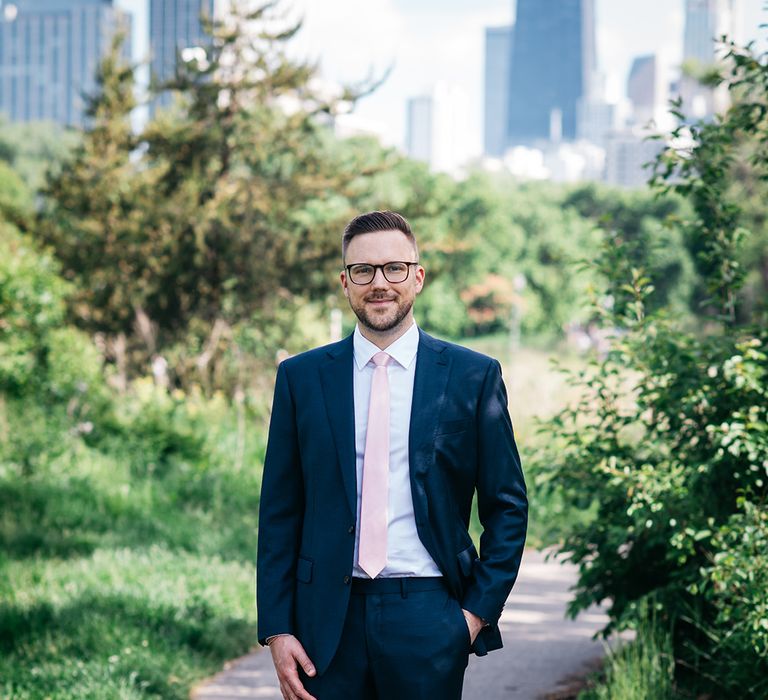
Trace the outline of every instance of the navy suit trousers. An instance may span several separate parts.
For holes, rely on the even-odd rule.
[[[328,668],[316,678],[301,677],[306,687],[318,700],[456,700],[461,699],[463,679],[470,651],[469,629],[458,601],[449,593],[441,578],[424,579],[379,579],[353,582],[351,599],[339,646]]]

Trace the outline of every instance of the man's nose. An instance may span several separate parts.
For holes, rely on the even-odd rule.
[[[372,279],[370,284],[374,288],[385,288],[389,286],[389,283],[386,279],[383,272],[383,268],[377,267],[379,268],[375,268],[374,278]]]

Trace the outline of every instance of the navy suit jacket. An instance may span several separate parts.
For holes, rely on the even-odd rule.
[[[356,467],[353,392],[353,343],[352,337],[287,359],[278,368],[260,500],[257,569],[258,635],[261,643],[274,634],[291,633],[299,639],[320,674],[327,668],[338,646],[350,596],[356,521]],[[498,361],[420,332],[409,432],[410,479],[418,534],[461,606],[488,621],[472,648],[479,656],[502,645],[497,623],[518,572],[526,534],[527,501],[522,469],[507,408],[507,397]],[[475,490],[482,527],[479,556],[467,530]]]

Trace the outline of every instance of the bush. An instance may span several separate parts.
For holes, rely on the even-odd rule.
[[[768,697],[768,509],[742,499],[743,510],[735,514],[721,527],[712,540],[713,551],[711,564],[703,569],[703,584],[697,586],[714,611],[714,619],[702,629],[713,642],[712,648],[706,651],[711,674],[726,693],[759,698]]]
[[[42,254],[33,247],[10,225],[0,221],[0,390],[17,395],[35,389],[40,384],[40,368],[45,366],[48,333],[62,324],[64,317],[64,299],[69,287],[58,275],[58,268],[48,255]]]

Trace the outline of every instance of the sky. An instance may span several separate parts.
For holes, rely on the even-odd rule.
[[[289,55],[318,62],[323,78],[333,82],[359,82],[370,75],[381,76],[388,69],[392,69],[385,83],[370,96],[360,100],[355,111],[361,119],[377,124],[389,143],[401,146],[405,141],[406,98],[427,93],[437,81],[445,81],[463,88],[469,103],[469,141],[472,152],[479,152],[482,144],[484,37],[485,27],[511,24],[514,14],[514,0],[328,0],[286,0],[280,7],[290,8],[291,17],[303,17],[303,28],[289,44]],[[685,0],[595,0],[598,66],[605,77],[606,97],[614,103],[624,97],[627,76],[634,57],[654,53],[661,54],[674,66],[681,61]],[[768,22],[768,0],[741,0],[743,4],[742,40],[760,40],[760,49],[765,50],[768,30],[758,25]],[[116,0],[117,4],[136,13],[135,25],[140,35],[146,24],[146,0]],[[146,43],[139,39],[133,46],[138,55],[146,55]]]

